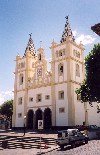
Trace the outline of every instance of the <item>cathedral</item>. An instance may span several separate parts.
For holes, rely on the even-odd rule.
[[[24,53],[22,57],[18,55],[16,57],[16,65],[14,75],[15,73],[14,94],[13,116],[12,127],[23,127],[25,123],[27,128],[32,129],[38,129],[38,120],[43,120],[43,128],[46,129],[53,127],[64,126],[69,126],[82,125],[84,122],[88,124],[95,124],[100,126],[99,118],[96,109],[96,105],[92,108],[87,104],[81,103],[80,98],[75,92],[76,89],[79,88],[84,78],[85,73],[84,60],[84,48],[83,43],[77,44],[73,35],[69,22],[68,16],[67,15],[65,25],[63,33],[59,44],[54,41],[54,39],[50,46],[52,58],[50,63],[51,65],[51,69],[49,72],[47,66],[47,61],[45,57],[45,53],[43,48],[41,46],[36,52],[35,46],[32,39],[32,35],[30,34],[29,40]]]

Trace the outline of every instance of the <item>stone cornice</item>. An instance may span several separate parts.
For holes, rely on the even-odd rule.
[[[50,86],[57,85],[70,82],[73,83],[80,85],[82,83],[78,82],[74,81],[75,80],[69,80],[71,81],[66,81],[54,83],[41,84],[39,86],[39,84],[34,86],[34,83],[33,86],[31,86],[27,88],[28,90],[33,89],[41,88],[42,87],[46,87]]]
[[[38,109],[36,108],[47,107],[45,108],[52,106],[51,104],[49,105],[38,105],[38,104],[35,106],[28,106],[27,109],[34,108],[35,108]]]
[[[78,45],[77,43],[70,40],[68,40],[62,43],[60,43],[50,47],[50,49],[58,47],[68,43],[70,43],[79,48],[82,50],[84,50],[83,45],[81,44]]]
[[[49,63],[60,62],[61,61],[70,59],[80,63],[83,64],[84,64],[83,61],[78,60],[74,58],[71,56],[69,57],[65,57],[61,59],[57,60],[54,60]]]

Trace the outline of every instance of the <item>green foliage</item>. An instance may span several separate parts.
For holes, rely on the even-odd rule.
[[[91,97],[91,101],[93,102],[97,101],[95,102],[100,102],[100,44],[97,44],[96,46],[95,44],[93,49],[85,59],[86,73],[86,82],[88,86],[88,87],[90,90]]]
[[[0,115],[1,113],[1,105],[0,107]]]
[[[13,112],[12,113],[13,109],[13,100],[9,100],[5,102],[1,105],[1,110],[0,110],[2,115],[4,115],[8,118],[10,118],[11,117]]]
[[[86,56],[85,61],[86,75],[85,79],[81,85],[79,89],[76,90],[77,95],[78,94],[80,94],[81,98],[81,101],[84,102],[89,102],[91,104],[93,102],[100,102],[100,44],[96,44],[98,45],[94,45],[93,51],[92,49],[91,52]]]
[[[89,102],[90,105],[91,103],[91,99],[90,90],[86,82],[86,80],[84,80],[79,89],[76,90],[76,94],[80,96],[81,102]]]

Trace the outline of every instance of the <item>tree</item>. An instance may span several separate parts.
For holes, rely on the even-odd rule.
[[[90,105],[92,105],[91,101],[91,97],[90,90],[86,82],[86,80],[84,80],[81,85],[80,88],[76,89],[76,94],[80,96],[80,99],[82,103],[87,102],[89,102]]]
[[[92,49],[91,51],[87,56],[85,59],[86,73],[86,82],[90,92],[91,96],[91,101],[94,102],[100,102],[100,44],[96,44],[98,45],[94,45],[93,51]]]
[[[96,44],[98,45],[94,45],[93,51],[92,49],[91,52],[86,56],[85,61],[86,76],[85,79],[81,85],[79,89],[76,90],[76,94],[79,95],[80,95],[82,103],[83,102],[89,102],[90,105],[92,105],[92,102],[96,102],[100,103],[100,44]],[[100,106],[97,107],[98,111],[100,111],[99,108]]]
[[[1,106],[1,110],[0,110],[2,115],[4,115],[8,118],[11,118],[12,117],[13,109],[13,100],[11,99],[12,100],[8,100],[4,102]]]
[[[1,113],[1,105],[0,107],[0,115]]]

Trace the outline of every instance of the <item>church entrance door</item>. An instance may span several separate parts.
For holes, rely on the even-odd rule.
[[[51,110],[48,108],[47,107],[44,111],[44,128],[46,129],[50,129],[52,124],[51,121]]]
[[[40,109],[39,108],[36,112],[36,119],[35,128],[38,129],[38,120],[42,120],[42,110]]]
[[[29,110],[27,116],[27,128],[29,129],[33,129],[33,110]]]

